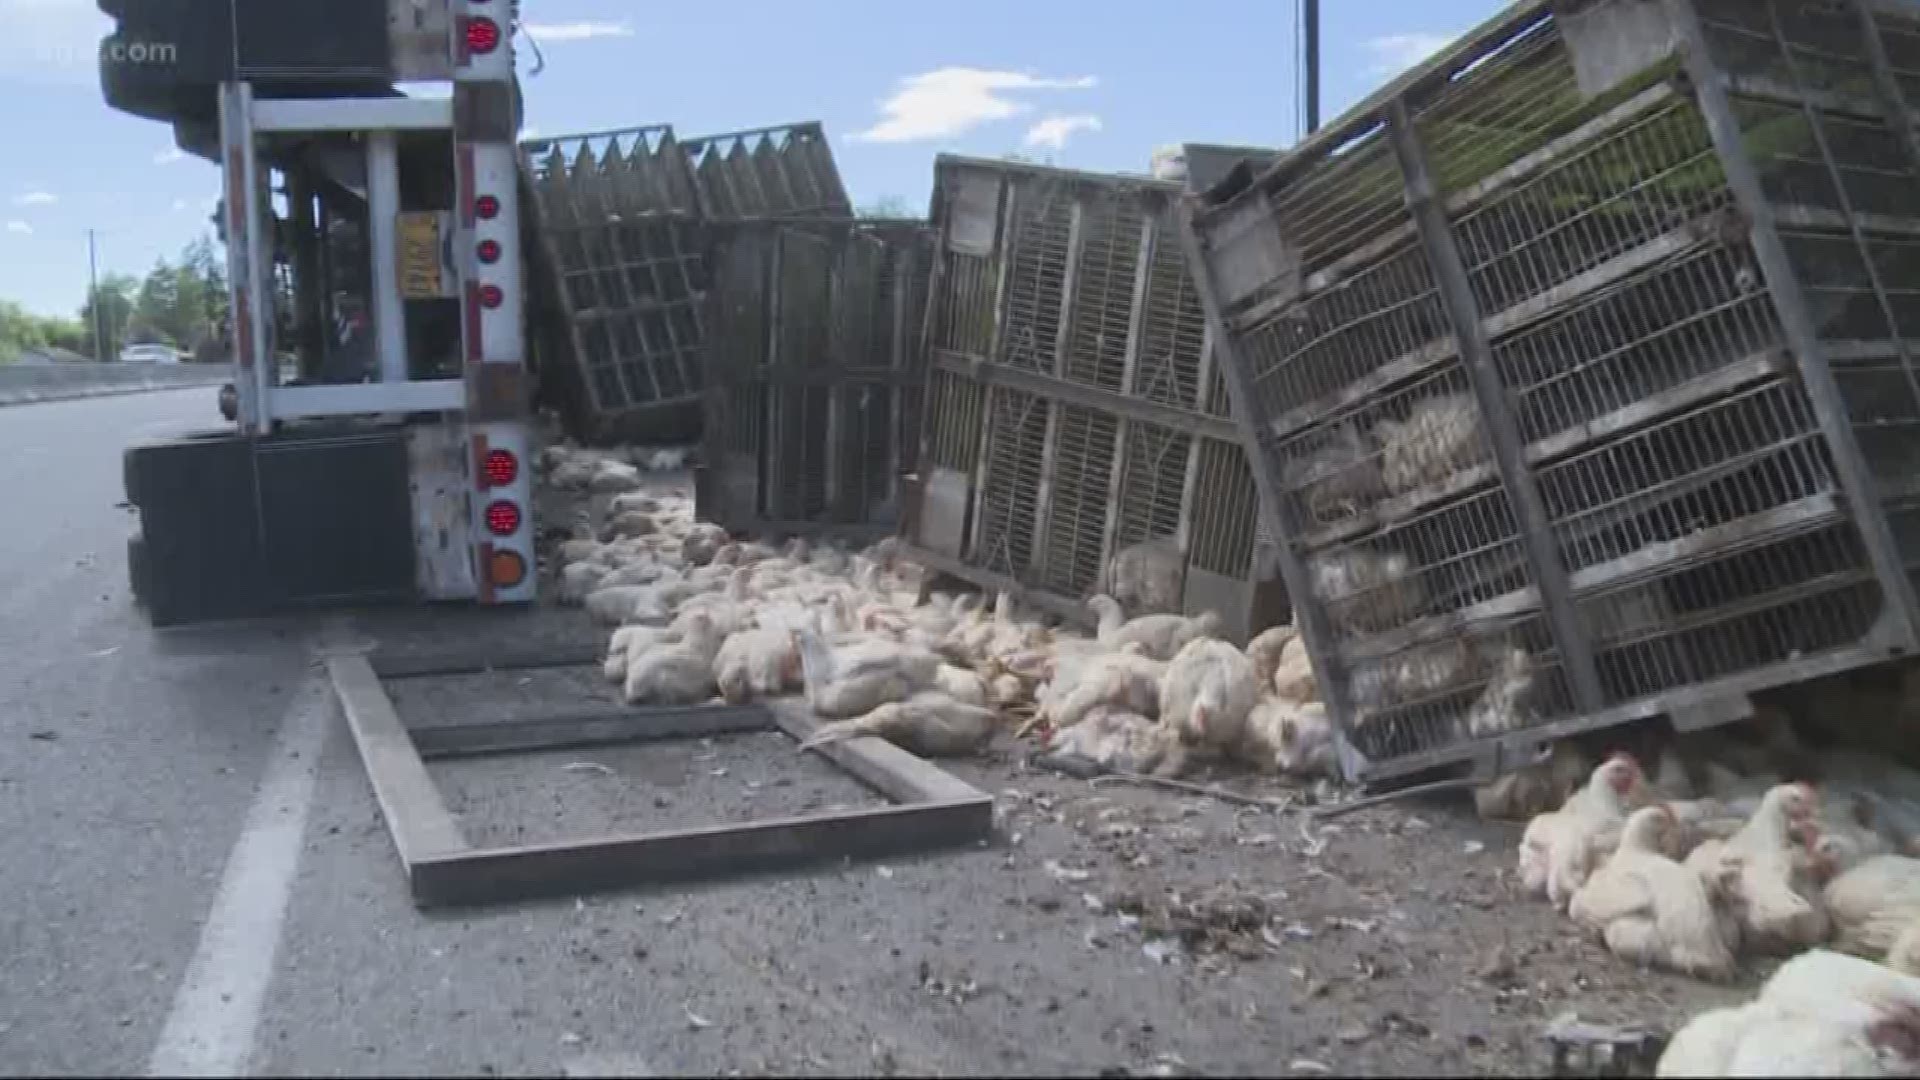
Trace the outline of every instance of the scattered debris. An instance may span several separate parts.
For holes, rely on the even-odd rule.
[[[592,773],[598,775],[609,776],[616,775],[613,769],[601,763],[588,761],[575,761],[562,766],[564,771],[576,773]]]
[[[689,1027],[693,1030],[704,1030],[714,1025],[712,1021],[699,1015],[693,1011],[690,1005],[682,1005]]]
[[[1090,870],[1066,867],[1055,860],[1048,860],[1043,864],[1045,871],[1057,880],[1068,883],[1081,883],[1087,881],[1093,876]]]

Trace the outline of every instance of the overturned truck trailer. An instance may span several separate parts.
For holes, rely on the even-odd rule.
[[[537,139],[522,143],[522,180],[526,195],[533,338],[543,397],[559,410],[569,434],[586,441],[670,442],[698,438],[702,418],[707,262],[714,227],[737,221],[788,218],[851,218],[851,208],[820,125],[810,122],[681,140],[667,124]]]
[[[1216,189],[1186,211],[1188,248],[1262,492],[1281,517],[1281,564],[1353,777],[1384,778],[1466,761],[1490,768],[1545,739],[1664,713],[1682,728],[1745,716],[1754,691],[1913,653],[1920,540],[1920,155],[1912,107],[1920,94],[1920,22],[1910,4],[1773,0],[1602,0],[1519,4],[1364,103],[1239,189]]]
[[[901,479],[914,465],[925,376],[920,339],[931,265],[932,234],[923,221],[832,220],[767,222],[717,229],[708,310],[705,464],[696,477],[700,516],[736,532],[766,535],[828,535],[872,541],[898,528]]]
[[[941,156],[936,163],[933,224],[938,238],[927,326],[927,394],[920,460],[903,534],[927,565],[990,589],[1005,589],[1063,618],[1085,622],[1084,599],[1096,591],[1110,591],[1137,612],[1217,610],[1236,638],[1287,617],[1286,595],[1260,551],[1258,498],[1180,243],[1175,208],[1181,187],[1148,179],[1074,172],[1019,163]]]

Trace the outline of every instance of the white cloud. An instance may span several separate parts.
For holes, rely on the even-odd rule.
[[[1028,147],[1044,147],[1056,150],[1063,149],[1070,138],[1078,132],[1097,132],[1103,128],[1100,118],[1090,114],[1063,115],[1049,116],[1032,125],[1027,132],[1024,141]]]
[[[884,116],[871,129],[850,136],[857,140],[892,143],[953,138],[990,122],[1008,119],[1031,111],[1032,105],[1005,96],[1014,91],[1087,89],[1097,85],[1095,77],[1045,78],[1022,73],[952,66],[903,78],[893,93],[879,104]]]
[[[166,165],[176,163],[185,159],[186,155],[183,151],[177,148],[167,148],[155,154],[153,161],[157,165]]]
[[[568,23],[544,24],[526,24],[525,29],[537,44],[569,42],[612,37],[633,37],[633,31],[627,24],[589,21],[577,21]]]
[[[1376,60],[1371,71],[1377,75],[1395,75],[1425,60],[1454,40],[1457,35],[1429,32],[1412,32],[1386,35],[1366,40],[1361,44]]]
[[[6,232],[24,235],[32,235],[33,229],[27,222],[15,219],[6,222],[5,226]]]
[[[171,208],[174,212],[183,212],[189,210],[191,205],[186,199],[177,198],[172,201]]]
[[[35,190],[14,197],[13,204],[20,207],[50,205],[58,201],[58,197],[52,193]]]

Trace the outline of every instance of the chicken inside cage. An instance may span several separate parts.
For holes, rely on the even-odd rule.
[[[1426,644],[1391,656],[1357,662],[1352,667],[1349,683],[1349,694],[1357,723],[1364,724],[1394,707],[1445,693],[1474,680],[1482,666],[1481,657],[1465,638],[1454,639]]]
[[[1293,493],[1313,524],[1330,524],[1365,512],[1386,496],[1374,443],[1353,423],[1340,423],[1329,430],[1318,448],[1290,462],[1284,470],[1283,482],[1288,491]]]
[[[1387,495],[1397,496],[1442,482],[1487,460],[1487,447],[1482,435],[1478,407],[1469,393],[1451,393],[1423,399],[1414,405],[1405,420],[1382,419],[1374,425],[1371,438],[1381,446],[1379,477]]]
[[[1403,626],[1421,614],[1427,601],[1425,589],[1409,558],[1398,552],[1378,552],[1356,547],[1317,556],[1311,562],[1310,575],[1313,594],[1326,604],[1330,620],[1336,628],[1350,633],[1379,632]]]
[[[1176,538],[1163,536],[1152,538],[1120,548],[1110,560],[1099,590],[1119,601],[1130,614],[1139,615],[1180,611],[1184,561]]]

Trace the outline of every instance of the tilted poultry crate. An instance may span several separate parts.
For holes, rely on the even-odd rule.
[[[1662,714],[1684,728],[1745,716],[1755,691],[1912,653],[1920,534],[1920,378],[1908,325],[1920,324],[1920,158],[1911,106],[1920,92],[1920,22],[1909,4],[1769,0],[1555,1],[1518,4],[1378,93],[1236,190],[1225,184],[1184,209],[1184,237],[1246,437],[1258,445],[1253,471],[1286,539],[1279,558],[1353,777],[1381,779],[1468,760],[1489,769],[1550,738]]]
[[[928,390],[916,498],[910,500],[904,534],[927,565],[989,589],[1005,589],[1058,616],[1085,622],[1084,599],[1100,589],[1129,595],[1134,610],[1218,611],[1235,637],[1286,617],[1285,592],[1256,552],[1257,498],[1180,244],[1174,212],[1177,184],[943,155],[937,160],[933,214],[938,243],[927,323]]]
[[[703,396],[705,257],[714,224],[766,218],[851,218],[851,208],[820,125],[812,122],[681,140],[665,125],[535,139],[522,144],[526,215],[536,242],[528,244],[541,378],[553,385],[571,434],[592,441],[678,442],[699,435]]]
[[[718,229],[708,310],[705,460],[699,479],[700,516],[735,531],[774,535],[830,534],[869,539],[895,531],[899,518],[900,479],[913,465],[924,380],[919,339],[931,265],[931,234],[923,221],[834,220],[758,224]]]

